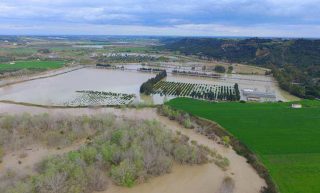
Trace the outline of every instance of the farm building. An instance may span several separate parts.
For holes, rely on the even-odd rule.
[[[264,102],[275,102],[276,100],[276,95],[274,93],[266,92],[262,92],[251,89],[242,89],[242,93],[245,99],[245,100],[249,101]]]
[[[291,107],[294,108],[302,108],[302,105],[300,104],[292,104]]]

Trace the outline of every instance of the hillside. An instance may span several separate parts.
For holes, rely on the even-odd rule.
[[[261,39],[257,38],[245,39],[229,39],[207,38],[184,38],[180,39],[168,39],[163,41],[165,50],[176,51],[188,55],[195,55],[203,59],[213,59],[259,66],[271,68],[274,76],[277,78],[282,88],[297,96],[305,98],[320,98],[320,40],[294,39],[287,40],[279,39]]]

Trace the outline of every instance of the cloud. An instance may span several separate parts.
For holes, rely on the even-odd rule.
[[[78,28],[78,30],[87,31],[84,26],[91,26],[93,30],[96,29],[95,33],[99,33],[98,29],[109,26],[117,30],[121,26],[132,31],[149,33],[153,30],[168,34],[175,30],[175,34],[179,31],[184,35],[188,29],[191,35],[199,35],[220,33],[233,34],[258,34],[265,33],[265,37],[269,34],[281,34],[294,35],[289,30],[294,29],[299,31],[294,31],[300,36],[302,32],[307,36],[314,35],[312,29],[317,28],[320,24],[320,4],[318,0],[211,0],[122,0],[89,0],[2,0],[0,3],[0,28],[8,30],[5,26],[17,26],[16,32],[19,26],[24,26],[28,28],[41,26],[48,29],[47,33],[52,33],[50,30],[63,32],[61,26]],[[133,29],[133,26],[137,27],[137,31]],[[20,27],[20,33],[24,32]]]

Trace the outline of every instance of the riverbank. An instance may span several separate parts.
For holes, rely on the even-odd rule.
[[[199,166],[182,166],[174,167],[172,173],[159,177],[152,178],[148,183],[141,184],[129,189],[110,184],[108,190],[104,193],[115,192],[120,192],[137,193],[146,192],[161,193],[165,192],[186,193],[192,193],[196,192],[203,193],[208,193],[217,192],[225,177],[230,177],[233,179],[235,187],[233,193],[259,193],[261,187],[265,186],[264,180],[259,177],[257,173],[246,161],[246,159],[240,156],[231,148],[227,148],[220,144],[207,138],[207,137],[197,133],[195,131],[184,128],[176,122],[168,119],[157,114],[156,108],[128,109],[104,108],[59,109],[61,108],[50,109],[10,104],[0,103],[0,113],[20,114],[25,112],[33,114],[47,113],[52,114],[92,115],[102,113],[112,113],[117,117],[125,119],[146,120],[154,119],[159,121],[166,126],[166,128],[176,132],[178,131],[187,136],[192,140],[197,141],[198,144],[206,146],[229,159],[230,163],[228,170],[224,171],[213,163]]]

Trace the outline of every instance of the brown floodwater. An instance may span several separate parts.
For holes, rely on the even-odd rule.
[[[133,94],[137,97],[133,101],[133,103],[142,103],[161,104],[165,101],[172,99],[175,96],[163,96],[157,95],[149,96],[141,95],[139,91],[141,84],[156,75],[153,73],[144,73],[135,71],[142,65],[136,64],[131,65],[126,65],[127,70],[116,70],[89,68],[85,68],[51,77],[33,80],[2,87],[0,89],[0,100],[8,100],[12,101],[45,105],[65,105],[77,98],[79,98],[79,93],[75,92],[79,90],[89,90],[129,94]],[[267,91],[276,93],[277,100],[281,100],[285,101],[295,99],[289,94],[282,91],[272,77],[257,75],[250,75],[228,74],[222,76],[222,78],[208,78],[174,75],[168,73],[167,81],[206,84],[211,84],[231,86],[238,82],[240,89],[248,88],[255,89],[259,91]]]
[[[29,81],[0,88],[0,100],[9,100],[17,102],[23,102],[46,105],[61,105],[75,98],[77,94],[76,91],[81,90],[87,90],[111,92],[117,93],[134,94],[138,97],[136,100],[140,100],[140,96],[139,89],[141,84],[150,78],[154,76],[154,74],[125,71],[110,70],[90,68],[86,68],[53,77]]]

